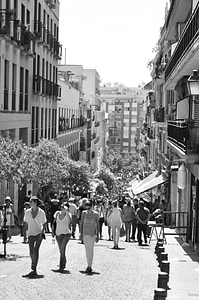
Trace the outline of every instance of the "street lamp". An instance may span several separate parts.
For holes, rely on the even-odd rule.
[[[195,102],[199,99],[199,74],[198,70],[193,70],[191,75],[190,76],[187,80],[187,84],[188,94],[191,98],[190,101],[189,115],[189,119],[191,127],[193,127],[194,119]]]
[[[196,96],[198,96],[199,94],[199,75],[198,70],[193,70],[193,72],[187,80],[187,86],[189,95]]]

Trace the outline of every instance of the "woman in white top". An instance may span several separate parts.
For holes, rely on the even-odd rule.
[[[119,241],[120,234],[120,230],[122,223],[122,210],[118,207],[118,203],[119,202],[115,201],[113,203],[113,209],[111,210],[110,211],[107,221],[110,225],[112,230],[113,240],[114,245],[113,249],[119,249],[118,245]]]
[[[62,271],[65,269],[67,260],[66,259],[66,247],[71,236],[71,232],[70,228],[72,220],[71,214],[69,213],[67,204],[62,204],[60,207],[60,211],[55,212],[52,232],[52,236],[56,235],[56,237],[57,243],[59,248],[60,256],[59,270]]]
[[[30,208],[25,211],[24,222],[27,223],[28,229],[28,241],[30,254],[31,262],[31,267],[32,271],[26,275],[23,275],[23,277],[33,277],[37,275],[37,267],[39,256],[39,250],[42,240],[45,236],[44,237],[44,232],[46,221],[46,217],[45,212],[38,206],[41,204],[41,200],[40,200],[35,196],[33,196],[30,200]]]

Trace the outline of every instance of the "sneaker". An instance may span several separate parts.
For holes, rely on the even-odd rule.
[[[26,278],[30,278],[36,276],[37,276],[37,272],[35,271],[31,271],[31,272],[25,275],[22,275],[22,277]]]
[[[85,273],[91,273],[92,272],[92,268],[88,266],[86,270],[85,269]]]

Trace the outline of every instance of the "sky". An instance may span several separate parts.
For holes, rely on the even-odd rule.
[[[117,82],[129,87],[136,87],[143,82],[146,83],[151,82],[150,71],[147,65],[155,56],[153,49],[156,45],[160,36],[160,29],[164,24],[166,0],[68,0],[60,0],[59,31],[59,40],[62,45],[62,63],[80,65],[85,69],[97,69],[101,79],[101,84],[109,82],[112,83]]]

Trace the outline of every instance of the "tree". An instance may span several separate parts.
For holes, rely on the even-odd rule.
[[[106,185],[103,180],[99,180],[99,182],[96,188],[96,192],[100,195],[106,194],[108,190],[107,191]]]
[[[67,165],[68,176],[63,179],[65,180],[63,180],[66,186],[68,186],[69,190],[74,193],[81,194],[82,194],[88,191],[90,187],[91,174],[90,174],[89,170],[89,166],[87,163],[79,161],[74,161],[68,158]]]
[[[116,180],[114,174],[105,166],[103,164],[99,171],[95,174],[95,177],[101,179],[99,180],[103,180],[106,186],[109,191],[113,189],[115,185]]]
[[[32,182],[38,191],[39,195],[42,200],[45,200],[47,191],[49,188],[58,189],[62,189],[63,184],[64,180],[68,175],[68,170],[67,168],[69,159],[68,156],[68,152],[65,147],[61,148],[55,141],[45,140],[43,139],[39,141],[39,145],[34,148],[29,148],[27,154],[25,158],[26,162],[23,169],[24,177],[26,182]]]
[[[103,163],[106,167],[110,169],[110,171],[114,174],[118,173],[122,170],[123,166],[122,157],[120,153],[117,151],[111,150],[105,154],[103,159]]]
[[[9,138],[0,137],[0,181],[7,180],[8,182],[12,180],[20,185],[23,179],[23,174],[22,170],[25,163],[25,159],[27,151],[28,151],[28,147],[24,145],[21,141],[16,141]]]

